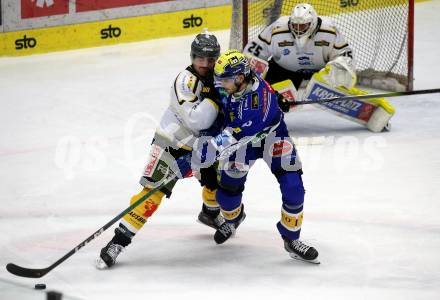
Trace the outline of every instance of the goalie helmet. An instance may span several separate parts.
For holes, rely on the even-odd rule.
[[[301,49],[305,44],[308,38],[312,36],[316,29],[318,21],[318,17],[316,12],[310,4],[302,3],[297,5],[296,5],[292,11],[288,24],[291,31],[295,38],[296,43]]]
[[[233,49],[227,51],[220,56],[217,60],[214,68],[214,72],[216,80],[221,80],[233,78],[241,74],[243,74],[247,79],[251,73],[249,61],[247,57],[243,54],[237,50]]]
[[[218,42],[216,37],[212,34],[205,28],[202,33],[198,34],[193,41],[191,45],[191,57],[194,59],[195,56],[202,57],[210,57],[217,58],[220,54],[220,46]]]

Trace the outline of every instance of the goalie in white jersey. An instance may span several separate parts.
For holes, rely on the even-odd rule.
[[[251,57],[251,64],[258,69],[269,83],[277,90],[285,91],[290,82],[284,80],[289,80],[295,85],[289,88],[291,97],[283,95],[291,100],[299,100],[296,91],[301,87],[307,86],[303,98],[307,100],[317,100],[323,97],[337,97],[335,96],[365,94],[365,92],[355,88],[356,81],[355,64],[353,57],[353,51],[349,44],[331,19],[318,16],[311,4],[301,3],[294,7],[290,16],[282,16],[263,30],[257,37],[246,45],[243,52]],[[394,109],[384,98],[365,101],[349,101],[354,103],[342,103],[332,102],[316,105],[319,107],[361,124],[373,131],[382,131],[387,125],[389,120],[394,113]],[[284,112],[289,111],[289,104],[286,100],[284,105],[279,105]],[[280,84],[283,80],[285,84]]]
[[[220,46],[216,37],[206,30],[202,33],[197,35],[191,45],[191,58],[192,64],[178,74],[171,88],[171,97],[170,104],[162,117],[153,140],[149,160],[140,182],[143,187],[142,191],[131,198],[131,204],[143,197],[159,184],[164,183],[162,187],[124,217],[115,231],[114,237],[101,251],[100,256],[97,261],[97,267],[101,269],[114,265],[117,257],[125,247],[130,244],[134,235],[144,226],[148,219],[158,208],[164,196],[169,197],[174,186],[177,181],[171,168],[174,160],[191,152],[191,145],[195,138],[201,135],[215,135],[220,131],[221,117],[218,102],[220,98],[214,86],[213,79],[213,71],[215,62],[220,54]],[[203,202],[202,210],[198,217],[200,222],[216,229],[225,221],[220,214],[220,209],[215,197],[215,192],[217,188],[217,176],[215,167],[205,168],[201,169],[198,178],[203,188],[202,194]],[[181,177],[186,177],[191,174],[181,174]]]
[[[300,87],[301,81],[310,79],[313,74],[325,67],[327,63],[334,61],[342,62],[349,75],[353,74],[352,59],[352,50],[342,34],[331,20],[323,17],[319,17],[312,6],[308,4],[298,4],[293,10],[291,16],[283,16],[267,27],[259,34],[257,38],[246,45],[243,53],[249,53],[259,58],[269,62],[269,70],[264,79],[270,83],[275,83],[289,78],[294,84],[297,89]]]

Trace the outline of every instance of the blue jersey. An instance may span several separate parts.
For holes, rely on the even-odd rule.
[[[224,115],[224,127],[232,129],[232,134],[235,139],[239,140],[244,137],[254,136],[270,127],[279,123],[283,117],[283,113],[279,108],[275,92],[268,83],[258,76],[254,76],[247,89],[241,97],[236,98],[231,95],[222,98]]]

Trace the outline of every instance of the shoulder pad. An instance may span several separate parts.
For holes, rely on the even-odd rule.
[[[178,76],[176,80],[176,89],[182,91],[195,93],[196,91],[199,80],[198,77],[191,72],[187,70],[181,72]]]
[[[319,17],[321,18],[321,22],[320,27],[318,30],[318,32],[324,32],[329,33],[336,34],[336,26],[333,20],[330,19],[325,17]]]

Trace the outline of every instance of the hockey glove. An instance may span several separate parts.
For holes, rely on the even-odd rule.
[[[338,56],[337,58],[327,63],[326,68],[328,68],[328,81],[331,86],[334,87],[342,86],[348,89],[352,88],[356,83],[356,75],[351,64],[351,59],[347,57]]]
[[[283,95],[276,92],[278,101],[279,108],[282,109],[280,110],[286,113],[289,112],[291,104],[291,102],[283,96]]]

